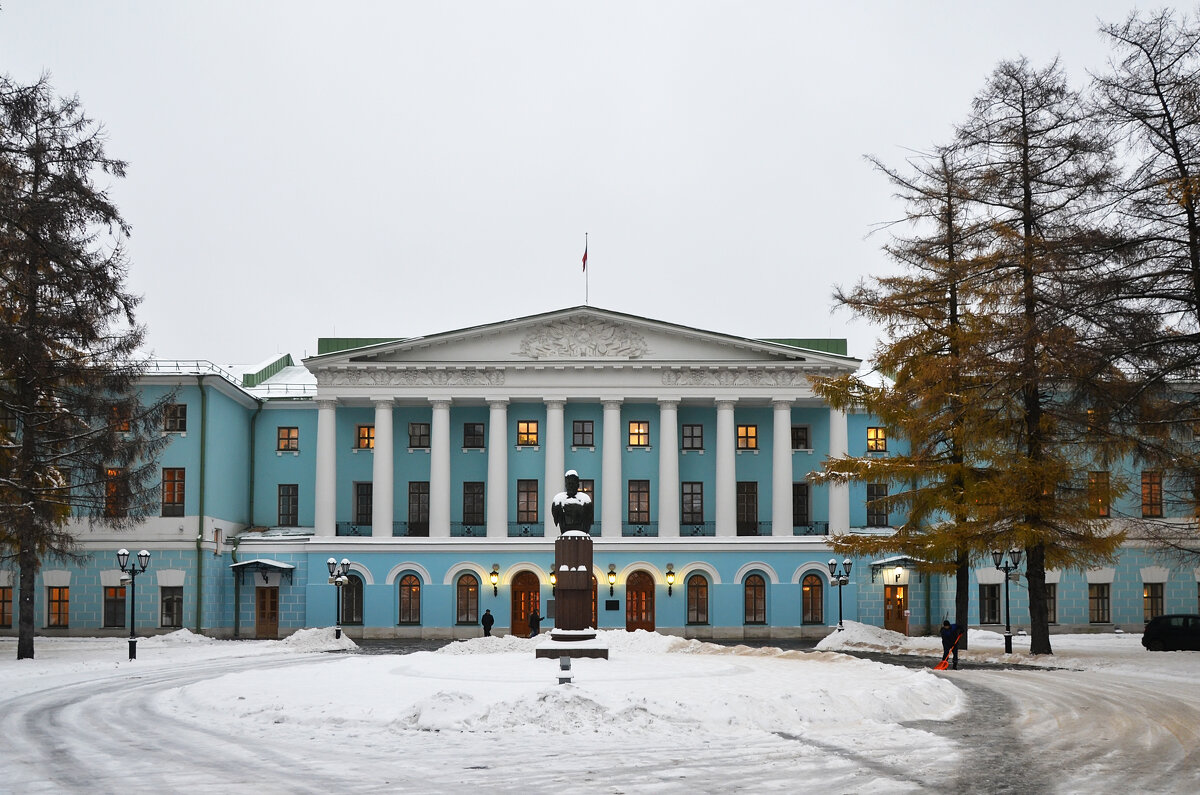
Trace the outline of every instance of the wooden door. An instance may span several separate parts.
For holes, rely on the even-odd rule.
[[[511,589],[511,633],[520,637],[528,637],[530,630],[527,618],[531,610],[537,609],[541,615],[540,594],[540,585],[537,576],[531,572],[523,571],[514,577]]]
[[[908,635],[908,596],[907,587],[903,585],[884,585],[885,606],[884,629]]]
[[[256,616],[255,635],[256,639],[276,639],[278,635],[278,613],[279,591],[278,587],[258,587],[256,591]]]
[[[637,571],[630,575],[626,583],[626,627],[627,631],[642,629],[649,631],[655,631],[654,610],[655,586],[652,576],[642,571]]]

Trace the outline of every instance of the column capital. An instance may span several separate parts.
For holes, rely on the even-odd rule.
[[[394,396],[389,395],[387,396],[372,396],[369,398],[372,404],[378,407],[381,406],[390,406],[394,407],[395,403]]]
[[[682,398],[678,397],[662,397],[657,400],[659,406],[665,408],[677,408],[682,401]]]
[[[789,398],[781,398],[777,397],[770,400],[774,409],[791,409],[794,404],[794,400]]]
[[[556,397],[551,398],[543,398],[544,405],[548,408],[563,409],[567,402],[566,398]]]
[[[452,400],[445,398],[429,398],[429,402],[434,409],[449,409],[452,405]]]
[[[495,409],[508,407],[510,400],[507,398],[484,398],[488,406]]]
[[[620,409],[624,402],[623,398],[609,398],[601,400],[602,407],[607,410]]]
[[[737,398],[718,398],[713,401],[718,410],[732,410],[738,401]]]
[[[325,409],[336,409],[339,404],[339,400],[336,398],[317,398],[315,401],[318,410]]]

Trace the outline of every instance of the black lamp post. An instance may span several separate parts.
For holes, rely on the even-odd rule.
[[[1019,567],[1023,553],[1021,549],[1014,547],[1008,551],[1009,563],[1002,565],[1004,554],[1001,550],[993,550],[991,554],[996,568],[1004,572],[1005,594],[1005,632],[1004,637],[1006,654],[1012,654],[1011,615],[1010,611],[1009,590],[1010,573],[1014,571]]]
[[[136,608],[136,577],[147,569],[151,555],[146,549],[137,552],[136,561],[131,564],[129,550],[121,549],[116,553],[121,572],[129,579],[130,587],[130,634],[128,643],[129,653],[129,660],[136,660],[135,612]]]
[[[350,569],[350,561],[344,558],[340,564],[332,557],[327,560],[327,566],[330,576],[329,583],[335,585],[335,639],[341,639],[342,629],[340,625],[341,613],[341,589],[348,581],[347,575]]]
[[[843,570],[839,572],[837,569],[837,561],[834,559],[829,559],[828,566],[831,579],[831,585],[837,586],[838,592],[839,619],[837,631],[844,631],[843,618],[843,611],[842,590],[850,581],[849,577],[852,566],[852,561],[847,557],[842,563]]]

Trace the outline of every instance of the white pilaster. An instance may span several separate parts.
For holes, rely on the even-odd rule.
[[[486,519],[487,535],[489,539],[507,538],[508,506],[507,464],[508,458],[507,427],[507,400],[499,399],[489,399],[488,461],[486,491],[487,514]]]
[[[715,470],[716,486],[716,517],[715,536],[736,536],[736,470],[734,408],[735,400],[721,399],[716,401],[716,433],[717,437]]]
[[[337,401],[332,399],[318,399],[316,402],[318,409],[317,444],[316,455],[317,459],[314,501],[315,513],[315,535],[320,536],[336,536],[336,411]]]
[[[391,397],[373,399],[375,409],[372,501],[372,537],[379,538],[393,536],[393,517],[394,489],[393,466],[394,457],[393,402]]]
[[[451,470],[450,463],[450,411],[451,403],[448,399],[431,400],[432,406],[430,465],[430,537],[445,538],[450,537]]]
[[[679,477],[679,450],[677,408],[680,402],[678,398],[659,399],[660,417],[659,415],[658,529],[660,537],[679,537],[680,505],[681,499]]]
[[[555,536],[557,530],[550,510],[553,497],[565,489],[564,473],[565,467],[564,411],[565,400],[556,398],[544,400],[546,412],[546,433],[544,443],[545,454],[544,459],[543,520],[545,536],[549,538]]]
[[[603,404],[603,436],[601,494],[601,536],[605,538],[622,537],[622,505],[623,491],[621,459],[622,455],[621,400],[605,400]]]
[[[793,471],[791,445],[791,400],[777,399],[772,401],[773,409],[772,489],[772,536],[793,536],[792,495]]]
[[[832,483],[828,486],[829,502],[828,514],[830,535],[849,532],[849,486],[844,483],[837,484]],[[846,415],[843,411],[831,408],[829,412],[830,438],[829,454],[831,458],[845,457],[848,451],[848,432]]]

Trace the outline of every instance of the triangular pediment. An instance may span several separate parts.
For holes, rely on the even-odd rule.
[[[379,365],[420,366],[434,364],[442,366],[465,365],[483,367],[522,365],[635,364],[647,365],[798,364],[808,364],[804,368],[852,372],[860,362],[850,357],[697,329],[586,306],[409,339],[381,343],[311,358],[304,361],[310,370]]]

